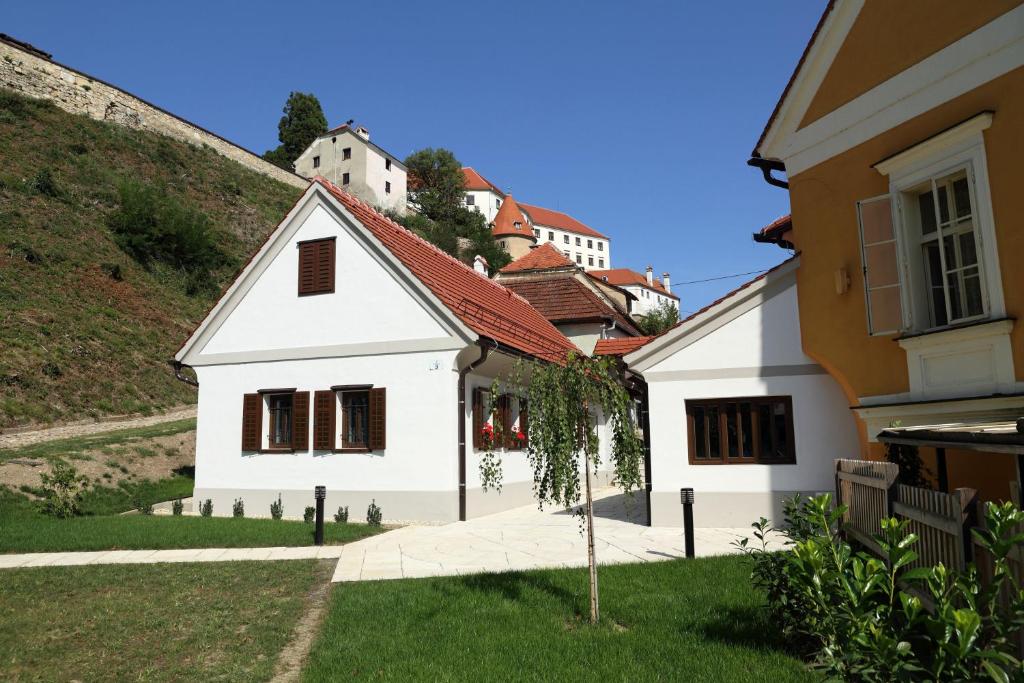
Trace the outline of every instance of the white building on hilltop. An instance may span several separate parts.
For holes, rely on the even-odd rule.
[[[654,277],[652,266],[648,266],[645,274],[624,268],[604,270],[593,270],[590,274],[612,285],[620,287],[636,297],[632,310],[633,315],[646,315],[663,304],[670,302],[679,307],[679,298],[671,292],[670,277],[668,273],[664,273],[661,280]]]
[[[518,201],[518,206],[527,219],[539,245],[550,243],[574,263],[586,270],[611,268],[610,239],[605,235],[591,228],[568,214]],[[467,207],[481,212],[489,224],[493,223],[507,194],[471,167],[463,167],[466,194],[464,200]]]
[[[375,207],[402,212],[406,210],[407,196],[407,169],[401,161],[371,141],[368,129],[351,121],[328,131],[313,141],[294,163],[296,173],[308,178],[322,176]]]

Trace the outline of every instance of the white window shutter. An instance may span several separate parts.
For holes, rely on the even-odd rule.
[[[893,220],[891,195],[878,196],[857,202],[868,330],[871,336],[897,333],[904,328],[904,318],[899,252],[896,232]]]

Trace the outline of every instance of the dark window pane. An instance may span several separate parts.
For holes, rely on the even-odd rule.
[[[928,276],[934,325],[938,326],[947,324],[947,318],[945,304],[945,297],[942,282],[942,272],[939,251],[937,241],[925,245],[925,250],[928,272]]]
[[[922,234],[925,235],[935,232],[936,228],[934,205],[932,193],[929,191],[918,196],[919,202],[919,207],[921,218]]]
[[[967,315],[970,316],[980,315],[984,312],[981,289],[980,278],[977,274],[976,269],[969,269],[965,271],[964,284],[964,289],[967,307]]]
[[[760,450],[762,459],[770,458],[774,451],[773,428],[773,423],[770,406],[765,403],[757,404],[760,438]]]
[[[953,182],[953,190],[956,213],[957,218],[963,218],[972,215],[968,183],[966,178],[962,178]]]
[[[726,432],[725,436],[726,440],[727,452],[729,458],[735,458],[739,456],[739,443],[737,407],[736,403],[729,403],[725,405],[726,427]]]
[[[751,413],[751,405],[743,402],[740,406],[740,421],[742,434],[741,447],[741,456],[745,458],[752,458],[754,454],[753,447],[753,429]]]
[[[775,402],[772,404],[774,424],[774,444],[773,459],[781,460],[787,458],[788,442],[787,417],[786,404],[783,402]]]
[[[720,437],[719,410],[717,406],[707,407],[707,422],[709,449],[708,457],[712,459],[717,459],[721,458]]]
[[[291,440],[292,394],[287,394],[270,396],[269,401],[270,424],[269,445],[273,447],[291,446]]]
[[[945,184],[938,187],[938,199],[940,219],[940,224],[945,224],[949,222],[949,218],[950,216],[947,192]]]
[[[703,407],[696,406],[690,409],[690,413],[693,421],[694,435],[693,452],[696,459],[707,459],[705,419],[705,411]]]
[[[343,446],[355,448],[367,447],[368,442],[368,392],[361,391],[343,393]]]
[[[973,231],[967,233],[963,233],[959,235],[961,258],[961,265],[967,266],[972,265],[977,263],[977,257],[975,240]]]

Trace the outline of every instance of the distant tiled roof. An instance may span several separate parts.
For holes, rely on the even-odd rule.
[[[654,278],[653,283],[653,287],[648,283],[645,275],[629,269],[621,268],[620,269],[598,270],[593,270],[589,271],[590,275],[616,286],[641,286],[653,289],[664,295],[678,300],[677,296],[665,290],[663,284],[660,279]]]
[[[545,243],[532,249],[528,253],[505,266],[499,272],[504,273],[514,273],[535,270],[542,270],[571,267],[575,269],[575,264],[550,243]]]
[[[762,228],[756,235],[760,235],[763,241],[772,241],[782,237],[787,232],[792,230],[792,222],[791,215],[787,214],[778,218]]]
[[[523,298],[443,252],[439,249],[381,214],[365,203],[319,176],[314,179],[337,199],[416,277],[469,328],[481,335],[538,358],[560,363],[568,352],[580,353],[579,349]]]
[[[494,219],[492,226],[492,235],[497,236],[514,236],[525,237],[535,242],[536,237],[526,218],[522,213],[513,197],[509,194],[503,201]]]
[[[656,336],[644,336],[639,337],[608,339],[602,339],[598,340],[593,353],[594,356],[621,356],[631,352],[653,340]]]
[[[525,210],[534,224],[552,227],[569,232],[586,236],[607,239],[607,237],[565,213],[520,202],[520,207]]]
[[[463,167],[462,171],[464,178],[464,185],[466,190],[481,191],[492,191],[503,197],[506,195],[497,186],[485,178],[471,167]]]
[[[613,320],[618,328],[630,334],[639,336],[640,332],[626,316],[600,299],[589,287],[578,280],[572,273],[563,275],[510,280],[503,280],[504,285],[524,298],[547,319],[554,323]]]

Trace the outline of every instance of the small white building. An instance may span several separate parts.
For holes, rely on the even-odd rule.
[[[313,141],[294,163],[296,173],[307,178],[321,176],[375,207],[405,213],[407,201],[407,169],[401,161],[371,141],[369,129],[350,121],[328,131]]]
[[[781,522],[781,500],[797,492],[810,494],[834,489],[834,459],[858,456],[857,428],[844,394],[828,373],[802,352],[795,275],[800,260],[796,256],[683,321],[667,333],[624,355],[627,366],[647,382],[650,438],[650,505],[653,526],[681,525],[680,488],[691,487],[695,490],[695,525],[703,527],[745,527],[762,516]]]
[[[480,490],[478,437],[484,422],[502,419],[507,432],[527,430],[528,409],[518,396],[502,397],[498,416],[484,415],[491,380],[508,372],[518,357],[554,360],[579,350],[524,299],[437,249],[323,178],[317,178],[174,357],[180,378],[182,365],[194,368],[198,383],[195,500],[212,499],[215,515],[230,515],[233,500],[242,498],[249,516],[268,516],[270,503],[281,496],[286,516],[297,517],[312,503],[314,486],[327,486],[327,510],[346,504],[357,519],[374,499],[388,520],[454,521],[532,502],[532,472],[524,456],[509,447],[502,492]]]
[[[592,275],[612,285],[622,288],[635,297],[631,311],[634,316],[645,315],[666,303],[672,303],[679,309],[679,298],[671,292],[671,285],[669,273],[664,273],[661,280],[653,276],[653,267],[647,266],[645,275],[626,268],[590,271]]]

